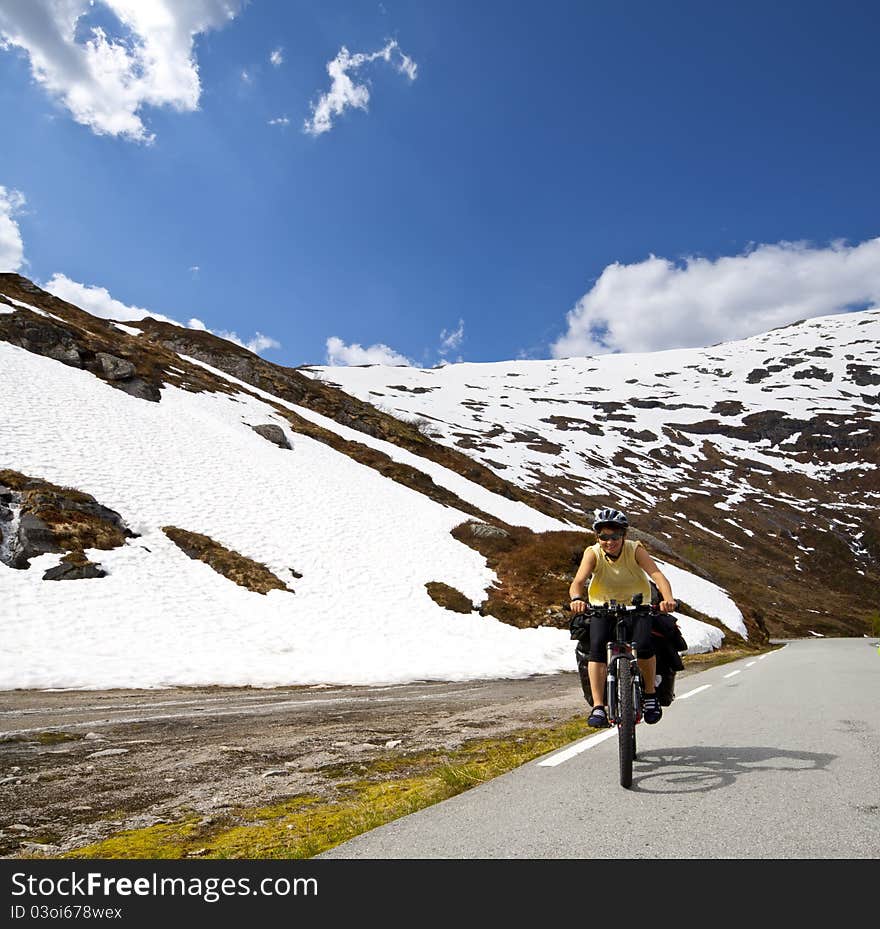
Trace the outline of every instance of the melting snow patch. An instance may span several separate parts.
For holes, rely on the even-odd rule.
[[[53,318],[57,318],[43,310],[26,303],[18,300],[3,293],[4,298],[16,306],[45,317]],[[15,311],[4,307],[4,312],[13,312]]]
[[[742,614],[734,602],[722,588],[714,584],[667,563],[655,560],[669,580],[673,590],[673,594],[700,612],[719,620],[731,630],[748,640],[748,634]]]
[[[698,654],[712,651],[721,647],[724,635],[720,629],[687,616],[674,614],[683,637],[689,646],[685,654]]]
[[[113,320],[112,325],[116,328],[132,336],[140,336],[144,334],[142,330]]]
[[[711,535],[718,537],[726,542],[727,540],[724,536],[719,533],[704,526],[700,523],[694,520],[690,520],[690,525],[698,528]]]

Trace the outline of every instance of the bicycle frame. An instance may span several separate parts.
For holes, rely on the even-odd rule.
[[[638,662],[636,645],[634,639],[635,617],[646,610],[634,599],[634,610],[613,601],[604,608],[606,613],[612,615],[615,621],[614,636],[607,644],[607,666],[605,698],[609,722],[617,727],[620,777],[620,785],[627,789],[632,786],[633,762],[637,756],[636,724],[642,720],[643,694],[643,682]]]
[[[642,595],[633,596],[631,607],[613,600],[600,606],[591,604],[588,609],[592,617],[600,616],[612,619],[614,623],[614,632],[607,645],[606,683],[603,696],[609,723],[617,727],[621,786],[628,788],[632,787],[633,761],[637,759],[636,725],[642,721],[644,702],[644,681],[639,667],[635,634],[637,617],[649,617],[659,611],[657,606],[642,605]],[[581,662],[579,658],[578,667],[584,684]]]
[[[607,671],[605,694],[609,721],[614,725],[620,725],[620,703],[617,684],[620,675],[618,668],[619,662],[627,662],[630,666],[631,677],[633,684],[633,700],[634,722],[638,723],[642,720],[643,682],[636,654],[635,642],[626,640],[630,625],[622,615],[616,622],[615,636],[607,645]]]

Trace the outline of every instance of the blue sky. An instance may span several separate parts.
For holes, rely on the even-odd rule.
[[[0,0],[0,94],[5,140],[0,150],[0,263],[108,316],[124,304],[131,318],[145,311],[236,336],[271,360],[290,365],[405,359],[420,365],[702,345],[745,336],[804,317],[880,304],[880,244],[878,7],[870,2],[623,2],[364,2],[252,0],[81,0],[78,20],[64,23],[61,0]]]

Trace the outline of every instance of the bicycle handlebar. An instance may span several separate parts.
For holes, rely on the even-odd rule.
[[[601,605],[597,605],[586,603],[584,612],[594,614],[614,615],[640,613],[660,613],[659,605],[642,603],[641,595],[635,595],[630,605],[612,600]],[[674,610],[678,610],[681,603],[677,599],[673,601],[675,605]]]

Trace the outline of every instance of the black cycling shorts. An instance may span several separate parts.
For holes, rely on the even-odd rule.
[[[593,615],[590,621],[590,637],[589,660],[605,664],[607,660],[606,647],[612,636],[616,619],[608,616],[599,616]],[[652,628],[652,617],[648,615],[637,615],[634,622],[634,639],[636,646],[638,658],[643,659],[654,657],[655,653],[651,632]]]

